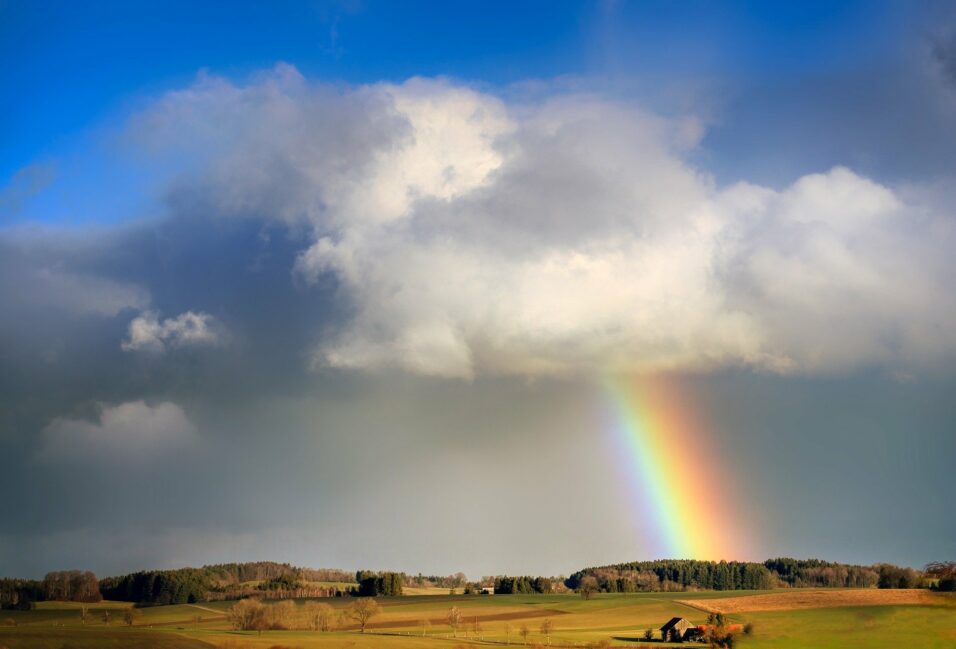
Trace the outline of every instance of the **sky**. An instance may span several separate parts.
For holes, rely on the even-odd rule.
[[[944,3],[462,2],[123,3],[0,2],[0,420],[0,462],[9,496],[0,500],[0,574],[32,578],[56,569],[89,568],[99,575],[232,561],[275,560],[306,566],[448,574],[568,574],[586,566],[658,558],[762,560],[779,555],[916,566],[953,558],[956,519],[946,514],[956,487],[956,292],[956,12]]]

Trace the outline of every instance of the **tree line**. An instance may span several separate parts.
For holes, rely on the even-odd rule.
[[[624,563],[585,569],[571,575],[565,582],[568,587],[579,591],[582,587],[604,592],[673,591],[692,589],[716,590],[767,589],[772,587],[772,573],[764,564],[732,561],[662,560]]]
[[[256,562],[208,565],[201,568],[144,571],[98,580],[92,572],[75,570],[49,572],[42,580],[0,578],[0,609],[30,609],[37,601],[52,600],[95,602],[102,598],[146,604],[174,604],[258,596],[273,599],[349,596],[363,597],[402,596],[404,586],[436,585],[453,589],[463,586],[467,594],[479,592],[479,583],[469,583],[463,573],[443,577],[418,575],[413,577],[397,572],[318,570],[299,568],[286,563]],[[497,594],[548,593],[570,588],[587,597],[596,592],[624,592],[702,590],[749,590],[794,587],[828,587],[931,588],[942,591],[956,591],[956,562],[933,562],[923,572],[890,564],[867,566],[782,557],[760,562],[665,560],[622,563],[582,569],[566,579],[537,576],[499,576],[482,578],[482,584],[493,584]],[[309,583],[314,581],[333,582],[325,584]]]
[[[437,587],[450,589],[456,589],[464,587],[468,582],[467,576],[463,572],[459,572],[452,575],[444,576],[418,574],[418,575],[406,577],[406,586],[429,587]]]
[[[300,568],[287,563],[266,562],[216,564],[195,568],[144,571],[103,579],[100,588],[107,599],[153,604],[190,603],[208,600],[237,599],[254,594],[265,594],[269,597],[281,598],[286,594],[302,596],[334,596],[343,593],[335,587],[308,587],[307,581],[353,582],[356,574],[340,570]]]
[[[34,606],[34,602],[46,600],[42,582],[35,580],[4,578],[0,578],[0,609],[11,610],[31,610]]]
[[[776,558],[767,560],[763,563],[771,570],[777,582],[774,586],[807,587],[873,587],[879,582],[879,567],[836,563],[815,559]]]
[[[11,579],[0,579],[0,609],[31,610],[36,602],[50,600],[84,602],[100,602],[102,598],[99,582],[91,571],[69,570],[47,573],[43,580]]]
[[[784,557],[767,560],[763,563],[728,561],[668,560],[630,562],[583,569],[571,575],[565,583],[569,588],[594,592],[670,591],[695,589],[708,590],[758,590],[793,587],[855,587],[912,588],[923,586],[925,581],[919,571],[886,564],[867,566],[837,563],[814,559],[796,559]]]
[[[332,631],[353,622],[363,633],[372,618],[379,614],[380,608],[374,599],[358,598],[347,607],[337,610],[328,604],[314,601],[306,601],[300,606],[290,599],[271,604],[262,602],[256,599],[244,599],[237,602],[227,613],[228,618],[235,629],[260,632],[266,630],[297,630]]]
[[[493,581],[495,594],[547,594],[553,592],[553,586],[551,578],[545,577],[519,576],[515,577],[507,576],[496,576]]]
[[[260,562],[231,563],[207,565],[201,568],[210,578],[224,586],[230,584],[238,584],[253,581],[266,581],[276,579],[290,574],[298,578],[302,577],[303,569],[284,563],[264,561]]]
[[[939,561],[932,562],[926,566],[926,575],[931,580],[930,587],[934,590],[942,592],[956,592],[956,562],[952,561]]]
[[[404,573],[388,572],[375,572],[362,570],[357,572],[355,576],[358,586],[352,594],[362,597],[391,596],[399,596],[403,594],[403,585],[407,577]]]
[[[157,571],[145,571],[114,577],[104,578],[100,583],[100,588],[104,598],[112,600],[151,604],[174,604],[193,603],[205,600],[206,593],[212,586],[212,579],[208,571],[203,569],[185,568],[184,569]]]

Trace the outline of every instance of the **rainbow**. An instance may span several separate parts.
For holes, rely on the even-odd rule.
[[[604,383],[612,406],[612,431],[621,448],[625,472],[632,483],[632,494],[639,499],[644,516],[638,522],[644,552],[656,552],[658,558],[715,560],[735,558],[733,531],[739,521],[729,520],[726,477],[718,477],[720,460],[713,450],[703,428],[692,419],[691,411],[679,389],[663,380],[609,379]],[[648,538],[647,530],[657,533]]]

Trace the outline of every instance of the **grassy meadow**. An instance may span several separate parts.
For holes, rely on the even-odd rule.
[[[576,595],[510,595],[478,596],[418,595],[378,599],[382,612],[373,618],[365,635],[358,632],[351,623],[334,632],[290,631],[241,632],[232,630],[225,615],[231,601],[143,608],[131,627],[123,622],[126,603],[111,602],[89,605],[87,623],[82,623],[79,604],[44,602],[32,611],[3,611],[0,615],[0,647],[11,649],[82,649],[95,647],[181,649],[202,648],[245,649],[283,647],[431,649],[509,645],[547,646],[548,639],[541,633],[542,621],[552,621],[551,646],[580,647],[606,642],[615,647],[681,646],[643,640],[644,629],[657,629],[671,617],[682,616],[697,624],[706,622],[706,609],[727,606],[737,612],[728,614],[731,621],[754,624],[754,635],[743,639],[741,646],[780,649],[882,647],[942,648],[956,646],[956,598],[922,592],[914,604],[903,604],[887,594],[887,605],[872,597],[867,605],[840,605],[842,592],[847,602],[859,602],[858,590],[830,591],[821,608],[805,608],[812,591],[774,591],[775,597],[754,600],[756,607],[774,610],[748,610],[747,598],[761,593],[752,591],[738,592],[599,594],[587,601]],[[455,638],[444,618],[452,605],[462,610],[462,623]],[[341,610],[351,603],[349,599],[322,600]],[[525,639],[520,635],[522,625],[530,631]],[[787,611],[788,597],[796,607]]]

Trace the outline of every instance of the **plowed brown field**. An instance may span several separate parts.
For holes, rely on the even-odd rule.
[[[952,603],[953,600],[925,590],[914,589],[910,590],[878,589],[837,590],[823,589],[819,590],[806,590],[725,598],[708,599],[676,600],[681,603],[708,612],[733,614],[755,611],[781,611],[799,609],[825,608],[853,606],[906,605],[927,605]]]

